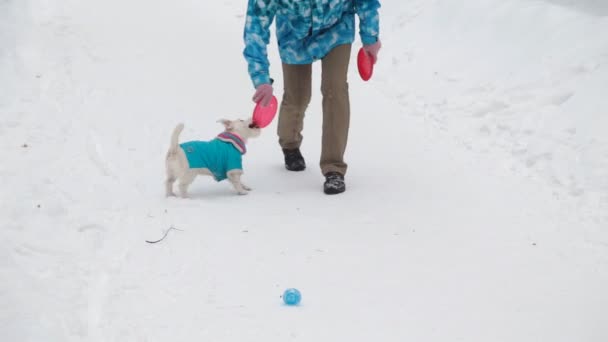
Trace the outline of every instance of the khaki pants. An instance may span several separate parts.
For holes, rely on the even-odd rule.
[[[320,165],[323,174],[334,171],[345,174],[348,166],[344,161],[344,155],[347,143],[350,117],[350,108],[347,75],[351,51],[351,44],[337,46],[322,59],[322,79],[321,83],[323,116],[322,139],[322,147]],[[292,149],[299,148],[302,142],[303,122],[306,110],[311,98],[312,64],[300,65],[293,65],[283,64],[284,92],[279,112],[278,127],[279,144],[286,149]]]

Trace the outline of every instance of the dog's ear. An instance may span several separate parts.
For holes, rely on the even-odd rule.
[[[228,131],[233,129],[232,121],[225,119],[222,119],[218,120],[218,122],[224,125],[225,129],[228,130]]]

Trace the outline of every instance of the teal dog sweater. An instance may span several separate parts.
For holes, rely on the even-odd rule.
[[[226,179],[228,171],[235,170],[242,170],[242,157],[246,152],[246,147],[241,137],[236,134],[228,132],[223,132],[214,139],[210,141],[191,141],[180,144],[187,158],[190,168],[207,168],[218,182]]]

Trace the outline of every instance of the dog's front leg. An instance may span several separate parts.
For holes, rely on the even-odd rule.
[[[234,171],[229,171],[227,175],[229,180],[239,195],[245,195],[252,189],[248,187],[241,183],[241,179],[242,171],[238,170],[232,170]]]

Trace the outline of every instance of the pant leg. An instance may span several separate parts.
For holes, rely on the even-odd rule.
[[[292,65],[283,63],[282,67],[283,71],[284,89],[283,97],[280,106],[278,122],[278,133],[280,146],[285,149],[294,149],[300,147],[303,138],[302,134],[305,112],[310,102],[311,96],[312,68],[312,64],[300,65]]]
[[[347,170],[347,165],[344,161],[344,154],[346,149],[347,143],[350,119],[350,106],[347,76],[351,52],[351,44],[346,44],[338,46],[328,53],[322,60],[322,82],[321,89],[323,97],[323,106],[322,150],[320,164],[321,170],[323,174],[334,171],[339,172],[344,175]]]

